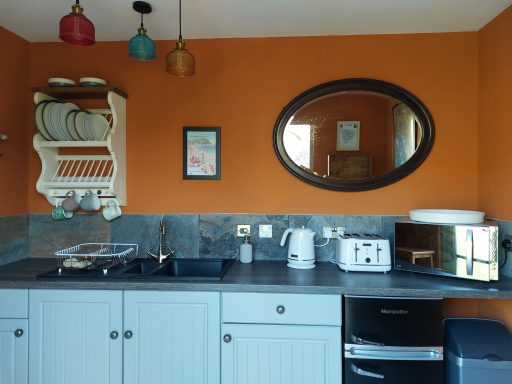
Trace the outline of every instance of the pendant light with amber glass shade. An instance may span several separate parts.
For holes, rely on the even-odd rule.
[[[192,54],[185,49],[185,43],[182,38],[181,27],[181,0],[179,0],[179,38],[176,43],[176,48],[168,53],[166,57],[166,71],[171,74],[180,77],[191,76],[195,74],[195,60]]]

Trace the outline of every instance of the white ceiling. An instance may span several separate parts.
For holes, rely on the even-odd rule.
[[[199,38],[262,37],[408,33],[477,31],[512,3],[512,0],[214,0],[182,0],[183,33],[184,39]],[[0,25],[31,42],[58,41],[58,24],[61,17],[70,11],[74,0],[0,0]],[[81,0],[85,14],[96,26],[96,39],[100,41],[127,40],[136,33],[140,17],[132,8],[132,0]],[[144,23],[148,30],[148,35],[154,39],[176,39],[178,32],[178,0],[148,0],[154,11],[145,17]]]

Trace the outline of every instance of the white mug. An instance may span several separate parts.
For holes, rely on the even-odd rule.
[[[105,220],[110,221],[114,220],[122,215],[121,209],[117,203],[113,200],[109,200],[107,204],[103,209],[102,213]]]
[[[99,210],[101,206],[101,202],[99,196],[94,193],[90,190],[88,190],[83,197],[80,202],[80,208],[85,211],[95,211]]]

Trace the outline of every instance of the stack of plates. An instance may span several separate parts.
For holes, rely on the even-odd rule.
[[[53,78],[49,78],[48,81],[48,85],[51,87],[58,87],[75,86],[76,84],[76,82],[70,79],[64,78],[60,78],[57,77]]]
[[[81,109],[72,103],[63,103],[53,100],[45,100],[36,105],[35,111],[35,118],[38,131],[44,140],[51,141],[101,141],[105,140],[108,134],[110,126],[106,118],[100,114],[93,114],[85,110]]]
[[[108,83],[104,80],[100,78],[90,77],[82,77],[79,82],[80,84],[80,86],[97,86],[95,87],[102,86],[106,86],[107,84]]]

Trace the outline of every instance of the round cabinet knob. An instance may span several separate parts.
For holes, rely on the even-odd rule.
[[[232,338],[231,335],[227,334],[226,333],[223,337],[224,342],[228,343],[231,342]]]
[[[129,330],[128,330],[124,332],[124,336],[126,339],[130,339],[133,335],[133,332]]]
[[[278,307],[277,305],[276,312],[279,314],[283,314],[285,311],[285,307],[281,305],[279,305]]]
[[[112,331],[110,334],[110,338],[114,340],[117,339],[119,335],[117,331]]]
[[[16,337],[21,337],[23,335],[24,331],[21,329],[16,329],[14,333]]]

